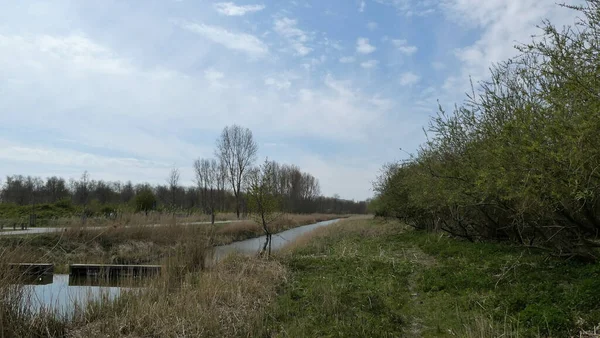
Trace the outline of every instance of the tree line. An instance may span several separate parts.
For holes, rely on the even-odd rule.
[[[519,56],[491,67],[491,79],[481,83],[467,95],[465,102],[448,113],[442,107],[427,127],[427,140],[409,160],[385,165],[374,185],[377,194],[371,207],[379,215],[396,217],[419,229],[440,230],[468,240],[502,240],[568,257],[576,257],[596,261],[600,256],[600,146],[598,139],[600,122],[600,0],[589,0],[582,6],[564,6],[579,12],[579,19],[573,27],[558,28],[544,20],[540,34],[529,43],[517,46]]]
[[[88,172],[84,172],[80,179],[66,179],[54,176],[45,178],[17,175],[7,176],[0,192],[0,201],[4,204],[10,204],[18,206],[32,206],[44,204],[68,203],[90,215],[116,212],[120,210],[132,210],[146,212],[154,210],[163,212],[184,213],[200,212],[213,215],[220,212],[236,212],[238,216],[248,211],[246,194],[248,175],[255,167],[258,148],[250,130],[234,125],[225,128],[216,143],[215,158],[199,158],[193,162],[195,185],[185,186],[180,182],[180,174],[178,169],[172,169],[167,176],[164,184],[156,184],[93,180]],[[282,202],[280,207],[287,212],[300,213],[367,213],[366,202],[341,199],[337,196],[331,197],[322,197],[318,179],[294,165],[282,164],[273,161],[273,178],[277,183],[275,193]]]

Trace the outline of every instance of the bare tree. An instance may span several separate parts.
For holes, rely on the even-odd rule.
[[[196,179],[199,189],[205,192],[205,201],[207,209],[211,216],[211,224],[214,224],[215,218],[215,211],[217,198],[217,194],[219,189],[219,165],[215,159],[199,159],[194,162],[194,166],[196,177]]]
[[[89,191],[89,175],[86,169],[82,175],[80,183],[80,188],[82,196],[81,196],[83,204],[82,224],[83,223],[85,223],[87,218],[87,211],[86,209],[88,201]]]
[[[173,213],[174,216],[175,214],[176,195],[179,182],[180,176],[179,170],[177,168],[173,168],[170,172],[167,181],[171,194],[171,206]]]
[[[223,211],[225,210],[225,205],[226,191],[225,186],[227,183],[227,179],[228,175],[227,172],[227,168],[223,160],[219,159],[218,169],[217,178],[216,176],[217,181],[218,199],[219,197],[220,210]]]
[[[238,219],[240,215],[241,197],[241,187],[242,187],[245,173],[254,162],[256,158],[258,147],[253,138],[252,132],[247,128],[243,128],[237,125],[233,125],[224,128],[220,137],[217,141],[217,146],[216,155],[224,164],[228,174],[228,179],[233,191],[236,201],[236,212]]]

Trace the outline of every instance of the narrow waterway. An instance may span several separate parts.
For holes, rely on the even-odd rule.
[[[226,245],[215,247],[214,259],[218,261],[230,254],[235,252],[245,254],[255,254],[261,251],[266,239],[266,235],[260,237],[236,242]],[[299,227],[276,234],[272,235],[272,242],[271,247],[273,251],[279,250],[280,249],[287,244],[302,235],[313,230],[321,227],[330,225],[340,220],[338,218],[333,220],[325,221]]]
[[[24,287],[25,294],[24,305],[29,307],[33,312],[46,311],[53,311],[62,316],[71,316],[77,307],[85,307],[89,301],[110,300],[116,298],[124,291],[130,291],[136,289],[131,287],[122,287],[110,284],[100,286],[87,284],[73,278],[66,274],[56,274],[52,276],[46,276],[37,280],[33,280]],[[236,242],[215,248],[214,260],[218,261],[235,252],[243,254],[255,254],[259,252],[264,244],[266,237],[262,236],[257,238]],[[272,235],[272,250],[276,251],[300,236],[315,229],[333,224],[340,219],[335,219],[302,226]]]

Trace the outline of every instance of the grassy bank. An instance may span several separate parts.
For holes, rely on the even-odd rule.
[[[552,258],[543,253],[501,244],[481,244],[465,242],[439,235],[411,231],[398,224],[374,220],[346,221],[318,230],[299,240],[280,257],[281,262],[290,272],[290,277],[269,314],[270,322],[267,328],[268,335],[286,337],[340,336],[394,337],[398,336],[429,337],[451,336],[468,337],[555,337],[578,336],[585,331],[590,332],[600,325],[600,265],[588,265]]]
[[[117,213],[114,217],[100,216],[91,216],[85,219],[85,224],[82,220],[81,212],[69,215],[51,216],[36,213],[36,227],[80,227],[84,226],[93,227],[98,227],[102,226],[111,227],[116,227],[136,225],[161,224],[168,224],[174,222],[173,214],[166,212],[152,212],[147,215],[143,213],[125,212]],[[15,224],[18,230],[23,225],[29,226],[29,213],[18,217],[10,217],[0,214],[0,228],[12,229]],[[193,213],[191,214],[176,214],[175,221],[178,223],[203,222],[210,222],[211,216],[203,213]],[[228,221],[237,219],[235,213],[218,213],[214,216],[216,221]]]
[[[0,237],[0,250],[4,251],[6,260],[14,263],[23,262],[41,262],[54,263],[57,273],[66,271],[68,264],[77,263],[130,264],[161,263],[180,249],[188,238],[201,238],[213,245],[220,245],[263,235],[262,229],[252,222],[248,221],[212,225],[208,224],[194,225],[185,225],[173,223],[157,227],[142,226],[148,221],[144,220],[135,225],[106,227],[102,229],[88,230],[78,227],[71,227],[66,231],[36,235]],[[340,217],[336,215],[312,214],[314,215],[284,215],[273,226],[273,231],[277,232],[303,225]]]
[[[502,244],[471,243],[434,234],[412,231],[397,223],[377,220],[351,219],[306,234],[271,259],[232,256],[214,267],[204,267],[201,262],[211,253],[201,232],[183,234],[178,249],[164,261],[167,268],[164,274],[139,293],[123,295],[119,300],[92,304],[78,311],[72,319],[59,319],[15,311],[19,293],[0,282],[0,322],[4,336],[67,336],[71,337],[126,336],[175,337],[179,336],[268,337],[451,337],[596,337],[591,334],[600,323],[600,266],[556,259],[543,253]]]

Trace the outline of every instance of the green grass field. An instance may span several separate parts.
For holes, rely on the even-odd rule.
[[[600,324],[600,266],[555,259],[544,254],[502,244],[464,242],[444,236],[413,231],[398,224],[374,220],[345,221],[321,230],[281,255],[280,259],[290,272],[291,277],[282,290],[269,317],[268,334],[284,337],[332,336],[337,337],[359,336],[364,337],[434,337],[447,336],[470,337],[555,337],[578,336],[581,332],[590,331]]]
[[[466,242],[441,235],[414,231],[398,223],[369,219],[349,219],[304,235],[271,258],[234,256],[214,266],[203,268],[201,263],[210,252],[200,227],[181,228],[178,236],[173,237],[159,231],[149,237],[144,229],[123,229],[106,236],[98,236],[87,250],[110,253],[110,257],[133,257],[132,253],[141,254],[140,259],[165,254],[165,273],[141,292],[112,301],[101,301],[82,309],[72,318],[55,319],[48,313],[38,316],[20,310],[21,298],[18,288],[10,287],[11,275],[0,270],[0,332],[6,336],[94,337],[99,336],[156,337],[207,336],[232,337],[598,337],[592,333],[600,327],[600,266],[552,258],[543,253],[503,244]],[[59,250],[78,254],[77,246],[89,242],[90,232],[68,234]],[[28,248],[47,247],[42,236],[30,241]],[[132,244],[136,238],[152,244],[142,248]],[[9,262],[11,257],[5,251],[0,257]]]

